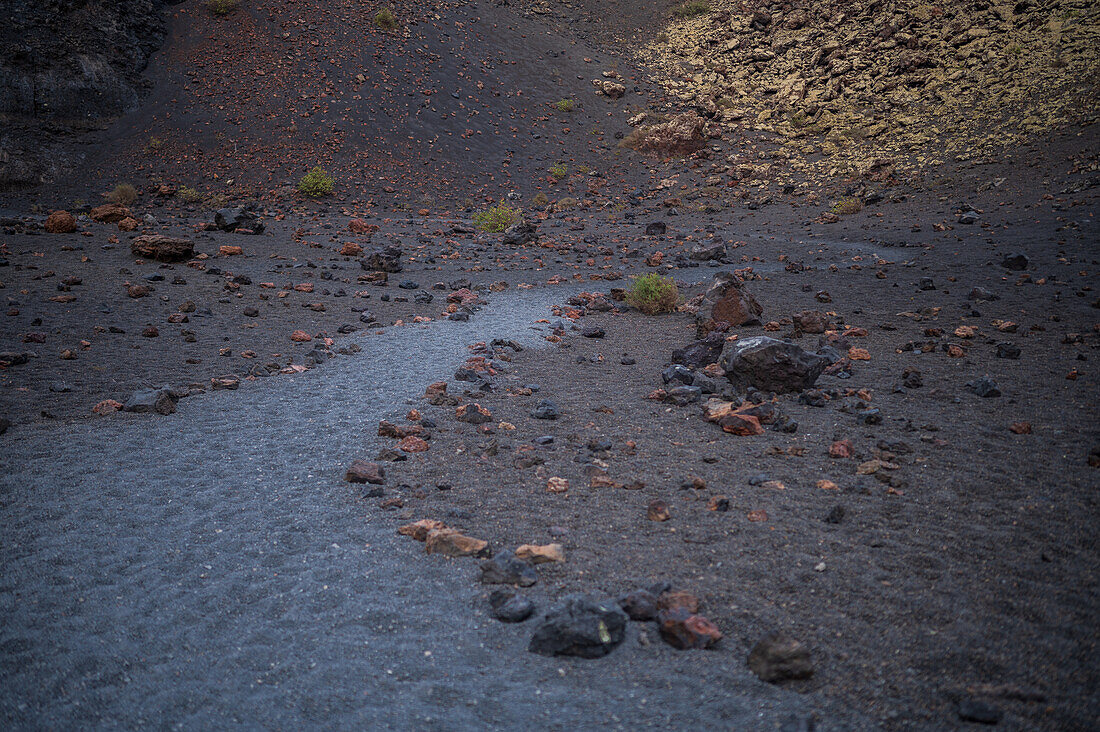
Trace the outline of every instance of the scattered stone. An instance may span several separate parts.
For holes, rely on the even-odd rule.
[[[401,439],[397,445],[397,449],[409,453],[415,453],[424,452],[429,449],[428,443],[423,439],[415,435],[409,435]]]
[[[658,613],[657,598],[652,592],[643,589],[633,591],[619,598],[619,605],[632,621],[649,621],[655,619]]]
[[[366,257],[360,260],[360,264],[363,269],[374,272],[397,273],[402,270],[401,258],[402,254],[401,248],[394,245],[387,246],[375,249]]]
[[[166,386],[156,389],[143,390],[135,392],[123,406],[123,411],[137,413],[156,413],[162,415],[168,415],[176,412],[176,399],[171,389]]]
[[[45,232],[53,234],[62,234],[75,232],[77,228],[77,223],[75,218],[68,211],[60,210],[49,214],[44,225]]]
[[[674,591],[667,588],[664,592],[660,593],[657,599],[657,606],[658,610],[666,611],[676,609],[683,609],[693,614],[699,611],[700,603],[698,597],[692,593],[687,591],[681,590]]]
[[[665,501],[659,499],[655,499],[648,504],[647,509],[647,519],[651,521],[659,522],[668,521],[671,517],[668,505]]]
[[[740,327],[747,325],[759,325],[763,308],[743,286],[739,277],[731,272],[719,272],[715,277],[702,299],[696,317],[697,338],[704,338],[710,331],[720,328],[723,322],[726,328]]]
[[[987,398],[997,397],[1001,396],[1001,392],[992,377],[987,374],[975,380],[967,383],[967,388],[980,397]]]
[[[808,334],[820,334],[835,327],[827,314],[821,311],[811,310],[805,310],[793,315],[792,319],[795,327],[802,332]]]
[[[626,92],[626,88],[623,84],[607,79],[593,79],[592,84],[596,89],[598,94],[602,94],[610,99],[618,99],[624,96]]]
[[[444,528],[429,531],[425,541],[425,551],[429,554],[440,554],[450,557],[485,556],[488,552],[488,542],[467,536],[454,529]]]
[[[817,379],[832,360],[825,356],[809,352],[794,344],[765,336],[758,336],[746,339],[726,342],[718,362],[724,370],[728,379],[737,387],[751,386],[762,390],[780,393],[801,391],[812,387]]]
[[[982,287],[973,287],[968,295],[968,300],[981,301],[992,301],[1000,298],[987,289]]]
[[[124,406],[122,403],[112,399],[107,399],[96,404],[92,409],[93,413],[100,415],[106,415],[121,410]]]
[[[264,231],[265,225],[254,213],[241,207],[225,208],[218,210],[215,214],[215,224],[218,229],[227,232],[246,231],[253,234],[260,234]]]
[[[1030,260],[1025,254],[1016,252],[1006,255],[1002,261],[1002,267],[1009,270],[1016,271],[1026,270],[1029,264]]]
[[[667,230],[667,226],[665,222],[659,221],[650,222],[646,225],[645,234],[649,236],[661,236],[665,234]]]
[[[506,228],[502,240],[502,245],[516,247],[536,242],[538,239],[538,228],[537,224],[526,220],[522,220],[511,225]]]
[[[444,529],[447,528],[443,522],[432,519],[422,519],[399,527],[398,534],[404,536],[408,536],[418,541],[426,541],[428,535],[431,531]]]
[[[587,658],[598,658],[610,653],[624,638],[628,616],[612,601],[594,601],[582,595],[570,595],[549,609],[535,630],[529,646],[531,652],[549,656],[563,655]]]
[[[133,238],[130,247],[132,256],[163,262],[177,262],[189,260],[195,256],[194,245],[190,240],[158,234],[146,234]]]
[[[813,673],[813,668],[808,647],[783,631],[776,631],[767,635],[757,643],[748,656],[748,666],[761,680],[772,683],[789,680],[809,678]]]
[[[542,400],[539,404],[530,414],[534,419],[555,420],[559,417],[560,413],[556,404],[550,400]]]
[[[505,550],[500,552],[493,557],[484,561],[480,565],[481,574],[480,581],[484,584],[505,584],[523,586],[531,586],[537,582],[537,574],[533,566],[519,558],[509,551]]]
[[[350,483],[358,483],[381,484],[385,483],[385,472],[383,467],[377,463],[367,461],[360,459],[353,461],[346,471],[345,480]],[[436,528],[444,528],[440,526]]]
[[[726,255],[726,245],[721,239],[715,238],[708,242],[704,243],[699,243],[693,246],[689,253],[689,258],[693,261],[703,262],[710,261],[716,261],[724,259]]]
[[[492,616],[501,622],[514,623],[523,622],[533,614],[535,607],[532,601],[507,589],[499,589],[492,592],[489,598]]]
[[[605,335],[605,330],[601,327],[597,325],[586,325],[582,330],[582,336],[588,338],[603,338]]]
[[[547,486],[547,491],[554,493],[564,493],[568,491],[569,483],[567,479],[557,476],[553,476],[548,479]]]
[[[476,425],[488,423],[492,420],[492,415],[490,411],[476,403],[468,403],[460,406],[456,408],[456,419],[461,422]]]
[[[708,648],[718,642],[723,636],[716,626],[709,620],[703,616],[695,614],[684,608],[675,608],[668,610],[662,610],[657,617],[660,635],[665,642],[680,650]]]
[[[94,221],[101,223],[116,223],[131,216],[130,210],[126,207],[117,203],[108,203],[92,208],[89,214],[90,218]]]
[[[565,561],[564,549],[561,544],[553,543],[552,544],[542,545],[525,544],[518,547],[515,552],[516,557],[520,559],[535,565],[545,563],[559,563]]]
[[[211,378],[211,386],[213,390],[235,390],[239,388],[240,380],[236,375],[226,375],[224,376]]]

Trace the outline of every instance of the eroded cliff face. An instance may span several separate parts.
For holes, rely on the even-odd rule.
[[[0,11],[0,123],[0,188],[8,190],[50,181],[63,174],[75,161],[57,144],[67,136],[99,127],[137,106],[145,84],[141,75],[150,57],[163,42],[166,30],[164,8],[172,0],[5,0]]]

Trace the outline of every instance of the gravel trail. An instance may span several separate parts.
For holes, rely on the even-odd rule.
[[[532,325],[564,289],[504,294],[470,322],[399,328],[360,340],[365,351],[298,376],[273,378],[184,400],[168,418],[125,414],[72,424],[45,424],[9,431],[0,463],[0,721],[5,729],[126,728],[252,728],[583,729],[683,727],[756,729],[805,728],[807,715],[817,715],[819,728],[862,726],[849,712],[823,715],[821,700],[758,683],[742,665],[638,644],[635,626],[621,648],[599,662],[543,658],[525,651],[531,624],[507,627],[489,619],[469,562],[424,556],[421,545],[395,536],[391,525],[377,525],[340,477],[350,458],[373,454],[377,420],[403,413],[428,382],[449,377],[472,341],[502,336],[532,343]]]

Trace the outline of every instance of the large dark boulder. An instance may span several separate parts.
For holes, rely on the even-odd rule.
[[[168,387],[163,387],[156,389],[142,390],[135,392],[123,406],[123,411],[135,413],[154,413],[162,415],[173,414],[176,410],[176,394]]]
[[[257,215],[241,207],[227,208],[218,210],[215,215],[215,224],[220,230],[228,232],[235,232],[239,230],[244,230],[254,234],[262,233],[265,227]]]
[[[696,316],[697,337],[701,338],[724,323],[729,329],[749,325],[759,325],[763,308],[744,287],[740,279],[734,274],[727,271],[716,274],[712,283],[704,295]]]
[[[728,379],[736,386],[743,388],[751,386],[761,390],[780,393],[801,391],[812,387],[825,368],[834,361],[830,357],[807,351],[792,343],[764,336],[758,336],[745,339],[726,342],[718,363],[725,371]]]
[[[614,600],[596,601],[582,595],[570,595],[549,609],[536,628],[529,646],[531,652],[549,656],[562,655],[576,656],[584,658],[597,658],[610,653],[624,638],[628,617]]]
[[[399,273],[402,269],[401,259],[402,253],[401,248],[395,245],[389,245],[375,249],[360,261],[362,268],[369,271],[378,271],[390,273]]]
[[[538,236],[537,225],[531,222],[524,220],[511,225],[505,230],[502,242],[503,246],[519,246],[537,241]]]

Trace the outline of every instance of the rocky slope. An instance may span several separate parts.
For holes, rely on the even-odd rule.
[[[795,171],[822,173],[829,177],[872,173],[887,168],[915,170],[950,160],[980,159],[1044,131],[1094,120],[1100,52],[1100,4],[1092,0],[1064,0],[927,4],[911,0],[872,0],[765,2],[715,1],[695,4],[695,15],[677,20],[642,52],[671,94],[724,124],[729,132],[753,130],[778,138]]]
[[[49,2],[5,1],[0,26],[0,119],[5,129],[0,135],[0,188],[40,183],[58,176],[69,161],[67,155],[51,150],[56,139],[101,125],[138,105],[143,85],[141,73],[165,36],[165,24],[161,8],[169,0],[120,0],[106,4],[82,0],[53,0]]]

